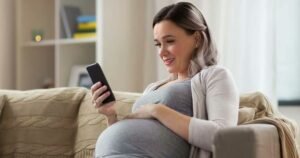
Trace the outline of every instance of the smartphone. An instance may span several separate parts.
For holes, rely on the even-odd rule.
[[[103,101],[103,104],[110,102],[115,101],[115,97],[112,91],[110,86],[109,85],[105,76],[99,64],[97,63],[93,63],[95,64],[88,65],[86,68],[93,83],[94,84],[100,81],[102,85],[106,85],[107,86],[107,90],[110,92],[110,96]]]

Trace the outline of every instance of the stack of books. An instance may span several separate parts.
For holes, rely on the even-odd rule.
[[[73,38],[77,39],[86,38],[91,38],[96,37],[96,17],[94,16],[78,16],[76,20],[77,20],[77,31],[73,34]]]

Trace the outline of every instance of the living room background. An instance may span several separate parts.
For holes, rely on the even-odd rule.
[[[300,56],[299,51],[300,29],[300,1],[296,0],[277,1],[261,0],[248,1],[243,0],[215,1],[207,0],[189,0],[201,9],[213,33],[219,49],[221,64],[226,66],[232,71],[239,86],[241,93],[258,90],[263,92],[270,97],[273,103],[277,104],[278,99],[297,101],[299,106],[279,106],[278,109],[288,116],[295,119],[300,122],[299,114],[300,108],[299,102],[300,98],[300,63],[297,61]],[[152,19],[155,13],[162,7],[171,3],[178,2],[177,0],[126,0],[122,1],[114,0],[98,0],[96,7],[98,19],[97,24],[99,27],[97,38],[97,51],[95,61],[102,63],[109,79],[115,89],[121,91],[142,92],[146,85],[152,82],[166,77],[167,73],[156,54],[156,50],[153,43],[152,26]],[[0,89],[17,89],[17,68],[16,45],[17,37],[16,15],[17,9],[15,0],[0,0],[0,49]]]
[[[296,0],[289,0],[284,2],[278,1],[243,1],[231,0],[225,3],[214,1],[203,0],[201,1],[190,1],[199,7],[205,16],[214,35],[221,56],[220,60],[222,64],[230,68],[234,75],[238,83],[241,92],[260,90],[267,94],[273,100],[277,100],[277,96],[287,100],[290,99],[296,100],[300,98],[299,86],[297,81],[299,80],[299,65],[296,61],[299,55],[298,51],[299,31],[299,2]],[[100,62],[108,62],[106,68],[108,72],[117,72],[108,77],[111,79],[117,90],[140,91],[148,84],[158,79],[165,78],[167,74],[163,66],[157,57],[153,44],[151,23],[153,15],[162,7],[170,3],[179,2],[174,0],[160,1],[138,1],[133,0],[120,2],[115,0],[110,1],[100,1],[96,7],[103,9],[97,9],[99,28],[98,41],[97,57],[96,61]],[[0,84],[1,88],[13,89],[17,88],[16,83],[16,29],[15,25],[16,21],[16,1],[4,1],[1,1],[1,24],[2,28],[1,30],[0,44],[2,49],[1,58],[1,66],[0,71],[2,75]],[[119,72],[124,72],[124,74],[119,74],[130,84],[126,86],[117,81]],[[258,32],[256,36],[252,36],[253,32]],[[102,20],[105,24],[101,24]],[[137,69],[135,65],[139,65]],[[291,76],[288,78],[283,76]]]

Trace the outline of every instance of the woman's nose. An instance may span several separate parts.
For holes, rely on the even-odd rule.
[[[167,49],[163,46],[161,46],[161,48],[159,50],[159,55],[162,56],[166,55],[168,53]]]

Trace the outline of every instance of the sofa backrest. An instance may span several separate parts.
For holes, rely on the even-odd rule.
[[[0,90],[0,157],[54,157],[58,158],[83,157],[93,157],[96,142],[98,137],[106,127],[106,121],[104,116],[97,113],[91,102],[91,94],[89,90],[84,88],[53,88],[55,89],[22,91],[4,90]],[[114,92],[117,100],[116,107],[119,119],[122,119],[126,114],[130,113],[132,104],[141,94],[118,92]]]
[[[5,95],[7,99],[2,112],[0,122],[0,157],[16,157],[40,155],[60,157],[69,157],[73,156],[74,138],[76,136],[77,122],[77,116],[80,105],[88,90],[81,88],[59,88],[57,89],[40,90],[20,91],[1,91],[0,95]]]

